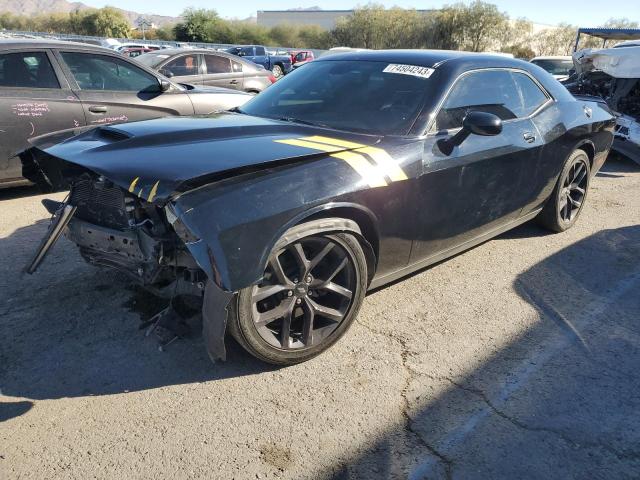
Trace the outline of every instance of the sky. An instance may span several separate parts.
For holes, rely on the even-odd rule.
[[[534,22],[545,24],[556,24],[562,22],[585,27],[599,25],[608,19],[625,17],[640,22],[640,0],[616,0],[605,2],[597,0],[486,0],[496,5],[513,18],[525,17]],[[223,17],[243,19],[255,15],[257,10],[284,10],[293,8],[317,6],[325,10],[338,9],[348,9],[368,2],[355,0],[353,4],[340,0],[247,0],[236,2],[229,1],[219,2],[208,0],[156,0],[148,4],[144,2],[132,2],[128,0],[82,0],[88,5],[98,7],[109,5],[129,10],[165,15],[177,16],[187,7],[214,9]],[[424,9],[437,8],[457,1],[375,0],[387,7],[395,6]]]

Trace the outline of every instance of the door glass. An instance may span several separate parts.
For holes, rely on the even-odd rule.
[[[548,98],[538,85],[528,76],[522,73],[517,72],[513,72],[512,75],[521,98],[521,110],[517,114],[518,117],[525,117],[530,115],[536,111],[542,105],[547,102]]]
[[[480,111],[493,114],[504,120],[516,119],[523,110],[521,97],[510,72],[506,70],[482,70],[465,75],[457,81],[438,114],[436,118],[435,127],[436,131],[460,128],[465,115],[472,111]]]
[[[305,52],[300,52],[295,56],[295,60],[293,61],[298,62],[303,61],[305,58]]]
[[[231,62],[228,58],[215,55],[205,55],[205,61],[208,74],[225,73],[231,73]]]
[[[240,50],[242,56],[253,56],[254,54],[253,47],[242,47]]]
[[[255,47],[256,55],[257,56],[262,56],[266,55],[265,48],[263,47]]]
[[[159,87],[158,80],[152,75],[138,68],[127,61],[108,56],[71,52],[61,52],[62,57],[72,73],[81,90],[102,90],[144,92],[157,91]]]
[[[24,52],[18,53],[4,54],[0,55],[0,86],[7,87],[30,88],[60,88],[57,78],[46,53],[42,52]]]
[[[198,59],[196,54],[192,55],[183,55],[167,63],[163,68],[173,74],[173,76],[193,76],[199,74],[198,63]]]

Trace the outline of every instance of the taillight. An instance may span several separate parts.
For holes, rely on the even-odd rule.
[[[272,75],[269,75],[269,79],[272,84],[276,82],[277,79]]]

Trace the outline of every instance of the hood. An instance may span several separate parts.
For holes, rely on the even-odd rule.
[[[93,128],[52,146],[42,146],[38,148],[54,157],[88,169],[106,178],[146,199],[161,202],[173,193],[188,190],[223,177],[225,172],[251,170],[279,162],[295,162],[319,156],[327,153],[280,142],[318,135],[334,138],[337,142],[330,152],[349,150],[339,143],[358,142],[365,145],[374,145],[380,137],[347,133],[282,121],[225,112],[201,117],[172,117]]]
[[[573,60],[577,73],[587,72],[593,70],[599,70],[615,78],[640,78],[640,46],[631,46],[622,48],[600,49],[601,50],[590,49],[581,50],[573,54]]]

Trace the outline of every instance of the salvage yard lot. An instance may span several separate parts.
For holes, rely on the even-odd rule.
[[[640,203],[640,167],[628,161],[609,161],[594,179],[587,203],[576,226],[563,234],[549,234],[530,223],[398,283],[369,294],[352,330],[332,349],[307,363],[282,369],[264,366],[229,340],[228,362],[211,365],[198,335],[174,343],[163,353],[139,328],[140,322],[163,307],[123,283],[121,275],[88,266],[71,243],[62,239],[38,273],[29,277],[20,272],[46,229],[46,214],[33,190],[0,191],[0,478],[355,478],[634,478],[640,470]]]

